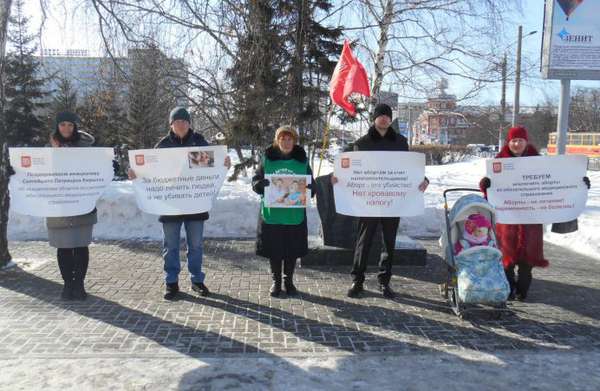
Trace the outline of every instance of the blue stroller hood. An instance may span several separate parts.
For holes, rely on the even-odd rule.
[[[453,258],[454,244],[458,239],[462,238],[462,223],[467,219],[469,215],[476,213],[480,213],[490,220],[492,227],[495,227],[495,211],[492,205],[486,199],[479,195],[475,194],[468,194],[459,198],[454,204],[448,214],[447,220],[444,226],[440,242],[446,256],[446,262],[453,266],[454,262]],[[451,243],[448,243],[447,229],[448,225],[450,228]],[[491,233],[492,238],[496,243],[495,231],[493,228]]]
[[[491,215],[495,216],[495,211],[493,207],[486,199],[479,195],[475,194],[468,194],[459,198],[452,207],[449,213],[449,221],[451,226],[458,222],[463,221],[471,214],[479,212],[485,215]]]

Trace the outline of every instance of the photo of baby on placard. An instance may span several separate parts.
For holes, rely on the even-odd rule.
[[[214,151],[192,151],[188,153],[188,160],[189,168],[193,169],[200,168],[210,167],[214,167]]]
[[[307,186],[310,181],[310,177],[299,175],[267,175],[264,177],[270,181],[269,186],[265,186],[265,191],[264,202],[266,207],[275,208],[306,208],[307,202]]]

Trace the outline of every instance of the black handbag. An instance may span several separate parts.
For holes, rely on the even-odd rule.
[[[575,219],[570,221],[558,223],[553,223],[551,228],[551,232],[562,234],[565,234],[574,232],[578,230],[578,221],[579,220]]]

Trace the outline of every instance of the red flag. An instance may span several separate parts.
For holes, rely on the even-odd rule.
[[[348,101],[348,97],[353,93],[359,93],[370,98],[370,87],[366,71],[364,67],[353,54],[347,40],[345,40],[340,58],[333,73],[330,83],[330,96],[333,102],[344,109],[353,118],[356,114],[356,110],[353,104]]]

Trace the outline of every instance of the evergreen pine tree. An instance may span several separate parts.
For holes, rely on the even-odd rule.
[[[321,118],[323,114],[328,90],[327,85],[343,46],[338,42],[342,34],[342,28],[322,25],[319,21],[321,13],[327,13],[334,7],[331,0],[281,0],[281,7],[282,17],[289,21],[283,25],[288,27],[282,32],[287,47],[294,48],[288,52],[288,67],[286,71],[289,82],[287,86],[289,111],[290,118],[299,129],[301,134],[307,136],[311,122]]]
[[[284,66],[284,43],[280,36],[277,18],[278,4],[267,0],[260,1],[248,1],[247,8],[245,34],[240,39],[238,46],[237,60],[227,72],[232,81],[234,105],[233,121],[230,125],[231,139],[235,146],[252,144],[257,145],[264,145],[272,135],[273,131],[286,116],[286,98],[285,80],[283,72]]]
[[[159,49],[151,44],[143,48],[130,50],[131,71],[128,98],[128,132],[134,147],[139,148],[152,148],[160,138],[166,134],[168,127],[168,116],[170,111],[176,104],[175,91],[170,74],[173,70],[173,62],[161,53]]]
[[[37,48],[33,43],[34,37],[28,33],[28,26],[29,20],[24,13],[24,5],[22,0],[16,0],[14,4],[14,16],[11,16],[8,36],[11,49],[7,55],[6,68],[6,99],[5,114],[6,137],[9,145],[39,145],[47,142],[44,123],[38,116],[39,110],[46,106],[41,100],[48,94],[43,89],[46,80],[39,75],[40,64],[34,56]]]
[[[53,129],[55,125],[55,119],[57,114],[65,111],[76,112],[78,104],[77,94],[73,88],[71,83],[66,76],[63,76],[58,79],[58,87],[55,92],[50,103],[49,103],[47,119],[47,125],[49,129]]]
[[[64,77],[60,77],[58,85],[58,88],[55,95],[54,95],[50,104],[50,108],[54,113],[58,113],[64,111],[68,111],[75,112],[77,107],[77,94],[68,78]]]
[[[127,132],[127,115],[123,103],[124,99],[119,91],[118,85],[115,80],[103,80],[96,91],[84,98],[83,102],[78,108],[78,112],[81,119],[81,128],[92,133],[96,140],[96,145],[100,146],[113,147],[120,146],[124,144],[131,144],[133,140]]]
[[[314,131],[323,129],[322,119],[327,101],[327,85],[342,47],[338,41],[342,32],[341,28],[330,28],[319,23],[319,14],[329,11],[333,6],[330,0],[276,0],[248,1],[244,34],[239,40],[237,60],[227,72],[232,80],[236,111],[233,122],[230,127],[234,140],[242,143],[263,144],[272,137],[273,129],[282,124],[290,123],[298,127],[302,136],[314,138]]]

